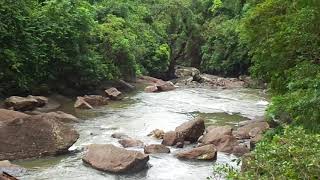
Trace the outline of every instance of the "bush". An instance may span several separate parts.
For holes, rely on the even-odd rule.
[[[245,168],[243,172],[238,172],[231,168],[225,166],[221,168],[221,165],[218,169],[224,171],[225,175],[228,179],[241,179],[245,180],[250,179],[291,179],[289,180],[298,179],[313,179],[315,180],[320,178],[320,134],[309,134],[301,127],[285,127],[282,134],[277,134],[258,143],[255,150],[245,160]]]

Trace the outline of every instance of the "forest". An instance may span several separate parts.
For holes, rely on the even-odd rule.
[[[272,98],[265,115],[269,121],[278,124],[276,128],[265,133],[262,141],[258,144],[248,160],[248,167],[241,172],[225,165],[214,167],[213,171],[223,173],[229,179],[320,179],[320,173],[320,0],[160,0],[0,0],[0,96],[5,97],[12,95],[39,94],[50,91],[63,93],[65,89],[81,89],[84,93],[93,90],[104,81],[122,79],[132,83],[140,75],[146,75],[167,80],[174,78],[174,71],[176,66],[194,67],[205,73],[227,77],[249,76],[258,81],[267,84],[267,90]]]

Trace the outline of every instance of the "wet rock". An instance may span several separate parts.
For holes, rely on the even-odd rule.
[[[253,138],[259,134],[261,134],[267,130],[269,129],[269,124],[266,122],[254,122],[247,124],[241,127],[235,132],[235,136],[240,139],[248,139]]]
[[[233,147],[232,154],[236,155],[237,156],[241,156],[245,154],[250,152],[250,149],[244,145],[237,145]]]
[[[128,139],[131,138],[127,135],[123,133],[114,133],[110,136],[113,138],[120,139]]]
[[[218,127],[213,127],[209,129],[209,132],[204,135],[200,140],[199,138],[199,142],[204,145],[208,144],[212,144],[216,146],[216,148],[218,151],[227,152],[231,153],[233,151],[233,147],[237,145],[238,145],[237,140],[233,135],[232,137],[232,128],[229,126],[216,126]]]
[[[147,154],[163,153],[170,153],[170,149],[167,147],[161,144],[150,144],[152,145],[145,146],[144,149],[144,153]]]
[[[213,131],[211,136],[215,135],[216,134],[221,134],[232,135],[232,127],[230,126],[218,126],[210,125],[212,126],[208,126],[206,129],[206,133],[210,133],[208,132]]]
[[[124,148],[131,147],[143,147],[144,145],[144,143],[142,141],[130,138],[125,138],[127,139],[121,139],[118,141]]]
[[[26,114],[21,112],[10,110],[4,109],[0,109],[0,123],[2,122],[9,121],[19,118],[24,118],[30,116]]]
[[[184,147],[184,143],[182,142],[177,142],[176,147],[179,148],[183,148]]]
[[[5,172],[1,172],[3,173],[0,173],[0,180],[18,180],[18,179],[11,175]]]
[[[48,99],[44,97],[38,96],[18,97],[20,96],[11,96],[5,100],[4,104],[6,108],[12,108],[13,110],[20,111],[24,111],[33,110],[38,107],[44,106],[47,101],[48,103]]]
[[[158,90],[157,86],[155,85],[151,85],[153,86],[147,86],[144,90],[145,92],[150,93],[157,92]]]
[[[54,112],[44,113],[38,114],[44,118],[50,118],[57,119],[61,122],[63,123],[67,123],[78,122],[79,121],[78,118],[70,114],[65,113],[61,111],[58,111]]]
[[[126,88],[126,89],[133,90],[135,89],[135,86],[123,80],[119,80],[119,82],[122,86]]]
[[[244,87],[244,82],[235,78],[225,78],[217,76],[206,74],[200,74],[201,82],[202,82],[214,87],[229,88],[239,88]]]
[[[167,81],[167,82],[160,84],[158,84],[156,85],[158,89],[158,91],[162,91],[162,92],[166,91],[170,91],[176,89],[176,88],[172,82],[171,81]]]
[[[137,151],[127,150],[123,148],[120,148],[110,144],[104,144],[106,145],[98,144],[89,145],[86,153],[83,158],[83,161],[90,165],[94,168],[103,171],[115,173],[129,173],[141,171],[145,168],[147,163],[149,159],[149,156]]]
[[[50,155],[55,155],[64,153],[68,152],[68,148],[72,146],[76,141],[78,139],[79,135],[75,130],[68,126],[62,123],[57,119],[53,117],[44,117],[40,115],[33,116],[29,116],[24,118],[19,118],[8,121],[2,122],[0,128],[0,140],[1,144],[0,149],[0,160],[10,160],[23,159],[43,156]]]
[[[232,153],[233,151],[233,147],[237,145],[238,145],[237,139],[234,136],[230,135],[222,135],[215,137],[211,137],[209,141],[207,141],[201,142],[201,146],[204,145],[208,144],[212,144],[215,145],[216,149],[219,151],[223,152]]]
[[[159,129],[156,129],[154,130],[148,134],[148,136],[152,136],[158,139],[163,139],[165,132],[164,131]]]
[[[191,78],[198,77],[199,77],[200,73],[200,72],[197,68],[191,67],[177,67],[175,71],[175,76],[178,78],[193,77]]]
[[[166,132],[164,135],[163,139],[162,144],[168,146],[173,146],[177,144],[177,142],[182,142],[184,138],[181,133],[179,133],[175,131],[168,131],[170,132]]]
[[[180,86],[188,85],[192,83],[193,79],[193,77],[191,76],[185,76],[187,77],[182,77],[175,80],[175,85]]]
[[[214,145],[207,145],[199,147],[193,149],[177,153],[176,156],[180,159],[189,159],[206,160],[216,160],[217,158],[217,151]]]
[[[2,160],[4,161],[0,161],[0,173],[6,172],[7,173],[14,176],[21,176],[25,173],[26,173],[27,170],[24,168],[20,166],[13,164],[9,161],[7,160]]]
[[[161,84],[165,83],[165,81],[163,81],[163,80],[148,76],[141,76],[137,78],[137,82],[140,83],[152,85]]]
[[[122,94],[122,93],[115,88],[110,88],[106,90],[105,91],[105,92],[107,96],[108,97],[113,100],[119,100],[123,99]]]
[[[257,143],[263,139],[263,135],[261,134],[257,134],[256,136],[250,139],[250,149],[254,149]]]
[[[99,95],[85,95],[83,98],[83,100],[89,104],[94,107],[95,106],[103,106],[108,104],[109,98],[104,97]]]
[[[184,123],[176,128],[175,131],[180,133],[183,135],[184,139],[185,140],[193,142],[196,142],[200,136],[204,133],[205,127],[204,120],[200,118],[198,118]]]
[[[83,109],[93,109],[93,108],[89,103],[85,101],[83,97],[77,97],[77,99],[74,105],[74,108]]]

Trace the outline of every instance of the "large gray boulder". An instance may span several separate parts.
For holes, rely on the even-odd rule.
[[[145,168],[149,159],[149,156],[137,151],[129,150],[123,149],[125,148],[120,148],[110,144],[93,144],[88,146],[87,151],[82,159],[86,163],[96,169],[103,171],[115,173],[130,173],[140,171]]]
[[[79,136],[77,132],[69,126],[62,123],[56,118],[52,117],[44,117],[40,115],[36,115],[32,116],[28,116],[23,118],[18,118],[7,121],[1,122],[0,129],[0,160],[11,160],[22,159],[45,156],[48,155],[55,155],[64,153],[68,152],[69,147],[70,147],[75,143]]]

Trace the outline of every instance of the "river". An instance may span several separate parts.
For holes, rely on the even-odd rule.
[[[267,104],[267,100],[259,90],[245,89],[219,90],[215,89],[195,88],[180,88],[174,91],[158,93],[146,93],[142,91],[138,91],[128,95],[128,97],[122,101],[112,103],[104,107],[93,110],[81,111],[72,109],[72,101],[64,103],[63,111],[74,114],[82,120],[74,125],[80,134],[80,139],[70,148],[81,151],[61,156],[13,162],[30,169],[21,179],[44,180],[50,179],[63,180],[75,179],[80,180],[139,180],[178,180],[182,179],[193,180],[200,180],[212,175],[212,168],[215,163],[227,163],[236,165],[231,161],[237,157],[222,153],[218,153],[218,159],[214,162],[192,161],[181,161],[174,157],[175,152],[182,150],[180,149],[171,148],[171,154],[160,154],[150,155],[149,168],[139,173],[126,175],[117,175],[101,172],[93,169],[83,164],[81,158],[83,154],[82,150],[86,145],[96,143],[110,143],[119,146],[116,139],[111,138],[110,135],[116,132],[121,132],[135,138],[143,141],[147,144],[162,142],[146,135],[154,129],[174,130],[176,126],[197,116],[201,116],[206,118],[206,125],[215,124],[223,125],[228,124],[236,126],[238,122],[257,116],[263,115]],[[143,151],[143,149],[137,149],[136,150]],[[185,148],[191,148],[191,145]]]

